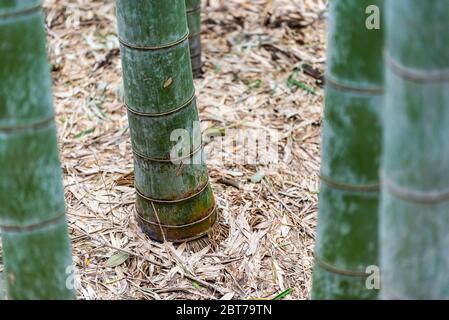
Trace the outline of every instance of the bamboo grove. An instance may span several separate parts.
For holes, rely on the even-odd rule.
[[[449,160],[445,147],[449,129],[449,4],[440,0],[331,0],[329,7],[329,26],[318,223],[311,295],[312,299],[449,299],[449,277],[445,274],[449,267]],[[217,219],[216,203],[205,162],[194,81],[202,72],[201,41],[201,0],[115,0],[125,98],[124,108],[128,117],[134,165],[135,217],[142,230],[156,241],[185,242],[204,236],[212,229]],[[41,0],[0,0],[0,225],[2,244],[3,282],[8,299],[74,299],[75,291],[69,280],[73,275],[73,263],[65,211],[64,192],[59,156],[42,6]],[[370,267],[378,267],[382,276],[381,289],[370,285]]]

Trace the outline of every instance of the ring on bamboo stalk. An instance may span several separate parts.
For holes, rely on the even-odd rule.
[[[199,56],[201,56],[201,54],[199,54],[191,56],[191,58],[195,58]]]
[[[192,241],[207,235],[212,228],[216,221],[216,210],[214,210],[211,216],[212,220],[208,219],[205,221],[204,225],[209,225],[208,229],[204,228],[203,224],[199,225],[195,225],[195,229],[191,226],[187,227],[191,230],[183,230],[186,228],[179,228],[178,230],[170,229],[163,231],[164,227],[159,226],[153,228],[141,220],[140,216],[137,217],[140,227],[152,238],[160,242],[164,241],[170,241],[175,243],[186,242]],[[192,236],[187,238],[186,234],[195,234]],[[196,231],[200,229],[200,232]]]
[[[381,87],[364,87],[347,84],[337,80],[328,74],[325,77],[325,83],[333,87],[335,90],[351,92],[364,93],[370,95],[381,95],[384,93],[384,89]]]
[[[11,133],[15,132],[28,130],[33,129],[38,129],[46,127],[52,125],[54,125],[54,116],[51,116],[51,117],[28,124],[11,126],[0,126],[0,132],[7,133]]]
[[[188,8],[186,11],[187,14],[200,11],[201,10],[201,6],[196,6],[198,7]]]
[[[148,220],[141,216],[137,210],[136,212],[136,216],[139,226],[155,239],[159,241],[171,241],[177,243],[189,241],[197,239],[207,234],[213,226],[216,221],[216,205],[208,215],[201,219],[194,222],[182,225],[165,225]],[[203,225],[210,226],[209,229],[205,229]]]
[[[0,19],[15,17],[21,16],[33,13],[38,12],[42,9],[42,3],[41,3],[36,4],[36,5],[20,9],[21,10],[16,10],[8,11],[0,13]]]
[[[198,191],[190,195],[186,195],[182,198],[173,200],[167,200],[153,199],[144,195],[136,188],[137,197],[136,206],[136,212],[138,221],[143,230],[149,234],[151,238],[161,241],[183,242],[201,237],[205,234],[212,228],[216,221],[216,204],[212,196],[212,191],[209,182]]]
[[[390,179],[384,174],[382,174],[382,184],[390,194],[403,200],[417,203],[428,204],[436,204],[449,201],[449,189],[444,190],[432,191],[422,191],[416,190],[398,185],[397,183]]]
[[[402,78],[413,82],[424,83],[449,82],[449,69],[441,70],[428,70],[412,68],[401,64],[400,62],[391,57],[389,53],[385,50],[384,55],[386,64],[393,73]]]
[[[164,228],[170,228],[177,229],[192,226],[201,223],[206,220],[210,218],[215,212],[217,208],[214,206],[210,213],[204,217],[198,220],[193,222],[180,225],[168,225],[157,222],[151,221],[146,219],[140,215],[138,211],[135,212],[138,214],[138,218],[148,224]]]
[[[174,159],[172,153],[181,143],[190,148],[194,148],[201,146],[201,133],[199,127],[199,119],[197,111],[196,99],[192,99],[190,103],[175,112],[167,112],[164,116],[156,117],[147,117],[128,113],[128,120],[131,127],[132,149],[138,154],[151,159]],[[178,135],[188,135],[183,142],[179,142],[177,138],[179,138],[176,130],[180,130]]]
[[[155,51],[169,48],[174,47],[183,42],[187,40],[189,36],[189,35],[188,31],[186,34],[179,39],[169,43],[158,46],[144,46],[134,45],[127,42],[119,37],[119,43],[129,48],[144,51]]]
[[[345,276],[354,277],[361,277],[365,278],[369,276],[369,274],[365,271],[350,270],[346,269],[340,268],[329,263],[318,257],[314,257],[315,261],[322,267],[327,270],[333,273]]]
[[[201,35],[201,32],[196,32],[198,33],[192,33],[189,35],[189,39],[191,39],[197,37]],[[197,56],[195,55],[191,55],[191,58]]]
[[[320,175],[320,179],[324,182],[331,188],[332,188],[349,191],[358,192],[378,192],[380,188],[380,184],[369,184],[363,185],[351,184],[343,183],[339,182],[327,177]]]
[[[178,112],[187,107],[196,99],[195,92],[196,91],[194,91],[191,97],[184,103],[180,106],[173,109],[165,112],[153,113],[149,113],[141,112],[137,111],[130,107],[125,103],[125,107],[126,107],[128,111],[136,115],[144,117],[159,117],[169,115]]]
[[[4,232],[16,232],[27,231],[31,231],[48,226],[60,223],[62,219],[63,220],[65,221],[65,213],[63,214],[58,216],[47,220],[38,222],[33,224],[19,225],[0,225],[0,230]]]
[[[188,158],[193,158],[197,153],[204,150],[204,143],[197,148],[193,151],[187,155],[181,157],[173,158],[165,159],[167,158],[157,158],[144,155],[141,154],[134,150],[133,151],[134,155],[135,155],[141,158],[149,161],[160,162],[181,163],[183,163],[183,160],[190,159]]]
[[[146,196],[141,192],[139,190],[136,186],[136,190],[137,194],[146,200],[153,202],[160,203],[177,203],[186,201],[199,195],[210,185],[209,181],[207,181],[207,182],[204,186],[199,188],[199,191],[197,191],[182,198],[171,200],[157,199]]]

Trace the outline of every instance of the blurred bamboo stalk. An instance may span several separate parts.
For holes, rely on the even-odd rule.
[[[398,299],[449,299],[449,250],[449,158],[447,148],[449,133],[449,41],[449,6],[447,1],[435,0],[422,1],[416,0],[396,0],[387,2],[386,7],[387,16],[386,59],[386,97],[384,145],[382,164],[382,200],[380,214],[380,230],[382,285],[382,297]]]
[[[59,159],[52,101],[51,77],[47,54],[43,15],[40,0],[11,0],[0,2],[0,168],[0,222],[3,250],[4,272],[8,299],[67,299],[74,298],[73,281],[69,278],[73,276],[71,250],[66,221],[64,195],[61,168]]]
[[[202,74],[202,58],[201,35],[201,0],[185,0],[186,4],[186,8],[187,20],[189,32],[189,42],[191,59],[192,69],[193,74],[194,78],[199,78]]]
[[[378,291],[367,287],[367,266],[378,264],[378,247],[377,243],[379,183],[378,172],[381,147],[381,116],[383,87],[383,61],[382,57],[383,35],[382,29],[369,29],[367,25],[367,8],[375,4],[381,13],[382,0],[334,0],[330,2],[329,22],[326,100],[323,133],[321,173],[322,179],[319,201],[319,213],[312,295],[312,299],[367,299],[376,298]]]

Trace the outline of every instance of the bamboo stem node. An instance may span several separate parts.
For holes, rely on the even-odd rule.
[[[173,158],[168,159],[152,157],[144,155],[134,150],[133,151],[134,155],[145,160],[151,161],[153,162],[172,163],[176,164],[177,163],[182,163],[183,160],[190,158],[192,158],[194,155],[203,150],[205,144],[201,144],[198,148],[194,150],[189,154],[185,156],[177,158],[171,159]]]
[[[0,126],[0,132],[5,133],[13,133],[21,131],[45,128],[46,127],[50,125],[54,125],[54,115],[50,117],[30,124],[25,125],[13,126]]]
[[[65,213],[63,214],[58,216],[47,220],[32,224],[21,226],[15,225],[17,226],[11,225],[1,225],[0,223],[0,230],[3,232],[13,232],[32,231],[38,229],[44,228],[49,226],[58,224],[59,223],[63,220],[65,220]]]
[[[184,35],[179,39],[169,43],[160,45],[158,46],[140,46],[131,44],[119,37],[119,41],[122,45],[131,49],[133,49],[143,51],[156,51],[169,48],[174,47],[182,43],[187,40],[188,40],[189,36],[189,32],[187,29],[187,33]]]
[[[364,94],[369,95],[381,95],[384,93],[384,89],[381,87],[371,87],[371,88],[352,85],[344,83],[343,83],[328,74],[325,76],[326,84],[339,91],[348,92],[352,92]]]
[[[152,203],[166,203],[171,204],[184,202],[191,199],[196,197],[202,193],[208,188],[210,184],[209,179],[204,186],[202,186],[200,190],[186,197],[180,199],[172,200],[168,200],[156,199],[149,197],[145,195],[139,190],[137,186],[135,186],[136,192],[139,196],[146,200],[150,201]]]
[[[0,12],[0,19],[16,17],[34,13],[39,12],[41,11],[42,7],[42,3],[37,3],[39,4],[25,8],[20,9],[20,10],[5,12]]]
[[[432,191],[423,191],[415,190],[401,186],[396,183],[387,177],[386,174],[382,173],[382,184],[385,189],[392,195],[405,201],[430,205],[437,204],[449,201],[449,189],[444,190]]]
[[[201,57],[201,53],[197,53],[199,54],[191,55],[191,58],[194,58]]]
[[[190,223],[179,225],[171,225],[161,224],[159,220],[158,222],[151,221],[145,218],[136,210],[136,214],[137,218],[138,218],[149,224],[162,227],[163,228],[173,228],[171,229],[182,228],[187,227],[199,224],[205,221],[211,217],[213,215],[214,215],[217,209],[217,205],[215,204],[213,208],[211,209],[210,213],[201,219]],[[156,216],[158,217],[158,213],[156,208],[153,208],[155,211]]]
[[[189,34],[189,39],[192,39],[196,37],[201,35],[202,34],[201,30],[200,32],[194,33]],[[191,58],[195,58],[196,57],[201,56],[201,53],[198,54],[192,55],[191,54]]]
[[[393,73],[398,76],[406,80],[419,83],[440,83],[449,82],[449,69],[437,70],[428,70],[412,68],[406,66],[397,61],[386,51],[384,51],[384,57],[386,64]]]
[[[359,192],[378,192],[380,188],[380,184],[369,184],[363,185],[349,184],[338,182],[330,178],[320,175],[320,179],[324,182],[331,188],[338,189],[346,191]]]
[[[180,106],[171,110],[159,113],[149,113],[141,112],[137,111],[132,108],[126,103],[125,104],[126,109],[131,113],[142,117],[160,117],[170,115],[178,112],[189,106],[196,98],[195,91],[194,91],[190,98]]]
[[[367,277],[370,275],[366,273],[368,272],[362,271],[344,269],[337,267],[327,262],[320,258],[316,257],[315,256],[315,261],[323,268],[330,272],[340,275],[352,277]]]
[[[201,6],[196,6],[198,7],[191,8],[186,10],[187,15],[188,14],[200,11],[201,10]]]

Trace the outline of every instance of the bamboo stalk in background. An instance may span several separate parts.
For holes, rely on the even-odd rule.
[[[189,42],[191,59],[193,75],[196,78],[200,77],[202,73],[202,59],[201,36],[201,0],[185,0],[186,4],[187,21],[188,25],[189,33]]]
[[[3,275],[4,274],[0,273],[0,301],[2,300],[6,300],[6,295],[4,283]]]
[[[185,0],[133,0],[117,0],[117,11],[126,103],[134,155],[135,185],[137,194],[136,207],[137,218],[142,228],[152,239],[178,242],[188,240],[202,236],[209,230],[216,220],[215,200],[209,183],[208,172],[202,155],[201,136],[199,130],[195,130],[195,123],[199,121],[190,60]],[[172,131],[182,128],[188,132],[189,148],[188,160],[194,160],[194,164],[172,162],[171,150],[179,143],[171,140]]]
[[[8,299],[67,299],[75,297],[73,288],[68,287],[66,282],[71,273],[72,259],[65,215],[65,207],[61,171],[58,152],[51,93],[51,81],[50,68],[47,60],[46,43],[41,4],[41,0],[9,0],[0,2],[0,171],[0,223],[3,248],[3,257]]]
[[[378,290],[371,290],[366,287],[367,267],[378,263],[378,248],[377,243],[379,183],[378,174],[381,140],[382,83],[383,79],[382,51],[383,39],[382,30],[369,30],[366,26],[367,15],[366,10],[369,5],[376,5],[381,10],[382,0],[332,0],[330,4],[330,13],[328,47],[326,99],[323,133],[321,175],[322,179],[320,194],[318,227],[313,278],[312,299],[368,299],[377,297]]]
[[[449,158],[448,153],[449,123],[449,40],[449,6],[447,1],[435,0],[422,1],[416,0],[396,0],[387,2],[386,81],[386,97],[384,151],[382,162],[382,201],[380,215],[381,264],[382,274],[382,297],[400,299],[449,299]]]

